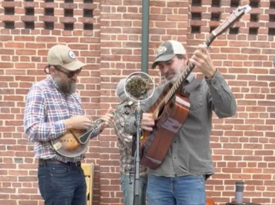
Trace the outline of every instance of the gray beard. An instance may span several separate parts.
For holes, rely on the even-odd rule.
[[[183,71],[184,71],[184,67],[182,66],[178,69],[180,70],[175,71],[175,76],[171,79],[170,80],[166,79],[167,82],[171,83],[175,83],[180,76]]]
[[[175,72],[175,74],[173,78],[168,80],[167,78],[166,81],[170,83],[175,83],[179,77],[181,73],[179,72]]]
[[[75,92],[76,90],[76,83],[71,80],[67,81],[69,82],[64,83],[60,77],[56,76],[54,76],[53,79],[57,86],[59,90],[66,94],[71,94]]]

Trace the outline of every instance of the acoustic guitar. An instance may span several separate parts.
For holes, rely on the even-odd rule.
[[[70,130],[66,133],[60,137],[54,140],[51,140],[51,144],[55,151],[61,155],[67,157],[75,157],[85,153],[89,144],[89,140],[97,136],[95,132],[95,129],[104,121],[101,119],[97,119],[97,120],[93,122],[91,127],[87,130],[78,130],[74,129]],[[122,114],[130,111],[128,110],[135,104],[131,101],[125,101],[117,106],[115,110],[111,113],[115,115],[120,114]]]
[[[153,117],[156,122],[152,132],[149,132],[145,130],[142,130],[143,135],[140,140],[140,164],[147,167],[151,169],[156,169],[162,162],[176,134],[184,123],[187,118],[189,113],[189,109],[190,105],[188,96],[184,97],[181,95],[182,91],[181,85],[187,78],[194,68],[195,66],[191,63],[189,63],[186,69],[180,76],[175,83],[171,84],[167,84],[156,102],[151,106],[147,112],[152,113]],[[229,16],[222,24],[212,31],[208,39],[206,40],[205,44],[208,48],[216,37],[222,33],[238,20],[246,13],[250,11],[250,6],[242,6],[244,7],[239,7],[230,14]]]

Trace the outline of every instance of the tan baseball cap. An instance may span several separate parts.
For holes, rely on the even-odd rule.
[[[182,54],[182,55],[186,54],[186,51],[182,44],[179,42],[174,40],[170,40],[161,44],[157,50],[156,56],[156,60],[153,62],[152,67],[153,69],[157,66],[158,62],[167,61],[171,60],[176,54]]]
[[[74,71],[77,70],[86,65],[80,61],[77,60],[75,55],[73,51],[67,46],[63,45],[55,45],[48,51],[47,58],[48,64],[51,65],[55,66],[58,65],[63,67],[70,71]]]

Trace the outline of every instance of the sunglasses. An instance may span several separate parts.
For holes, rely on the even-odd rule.
[[[72,78],[75,74],[79,74],[81,72],[82,68],[79,69],[75,71],[72,71],[66,72],[55,66],[55,69],[65,74],[65,76],[66,74],[68,78]]]

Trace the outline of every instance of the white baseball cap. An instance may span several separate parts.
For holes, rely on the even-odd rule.
[[[182,44],[179,42],[174,40],[170,40],[161,44],[157,50],[156,57],[157,59],[153,62],[152,67],[153,69],[157,66],[158,62],[171,60],[176,54],[182,54],[182,55],[186,54],[186,51]]]

